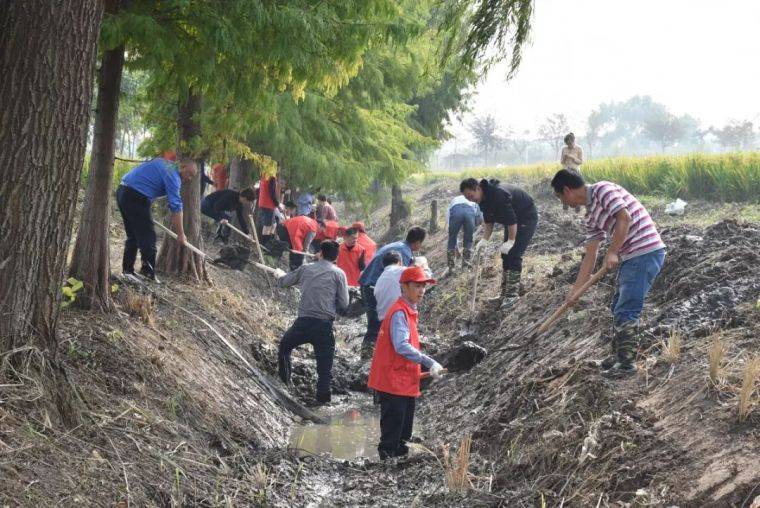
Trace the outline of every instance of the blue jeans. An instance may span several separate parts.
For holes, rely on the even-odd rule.
[[[476,225],[477,215],[471,205],[463,204],[459,204],[450,209],[449,220],[449,228],[447,249],[452,250],[456,249],[458,235],[460,230],[464,229],[463,241],[465,249],[471,249],[473,244],[473,236]]]
[[[374,345],[377,340],[381,325],[377,311],[377,301],[374,295],[374,286],[360,286],[361,294],[366,308],[367,320],[367,328],[363,340],[363,344],[369,344]]]
[[[665,250],[661,249],[656,251],[629,259],[620,264],[618,271],[616,289],[611,307],[616,324],[631,321],[638,321],[647,295],[656,277],[662,268],[665,257]]]

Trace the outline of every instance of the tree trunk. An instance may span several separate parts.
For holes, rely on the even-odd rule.
[[[439,229],[438,220],[438,200],[434,199],[431,202],[431,214],[429,228],[429,233],[432,234],[436,233]]]
[[[4,170],[0,182],[0,352],[23,348],[7,358],[39,379],[43,390],[40,402],[48,406],[50,415],[66,424],[75,421],[70,386],[56,359],[57,347],[56,328],[61,299],[61,291],[80,175],[86,146],[99,29],[102,15],[102,2],[97,0],[17,0],[3,3],[0,25],[0,65],[4,76],[0,83],[0,166]]]
[[[114,166],[114,145],[118,112],[120,85],[124,60],[124,45],[104,52],[98,79],[98,96],[88,185],[69,273],[70,276],[83,281],[84,286],[76,296],[76,305],[82,308],[109,311],[114,308],[110,293],[110,246],[109,246],[112,185]]]
[[[400,185],[394,184],[391,186],[392,195],[390,221],[390,228],[387,237],[390,241],[400,235],[406,230],[407,222],[411,212],[408,204],[404,201]]]
[[[171,274],[189,278],[193,280],[210,283],[203,257],[180,245],[172,238],[165,236],[160,249],[157,262],[159,269]],[[190,90],[182,101],[178,113],[178,126],[179,140],[178,161],[190,155],[187,147],[193,146],[193,139],[200,137],[201,127],[197,117],[201,111],[202,103],[202,96]],[[182,183],[181,194],[183,205],[183,227],[188,242],[203,250],[201,231],[200,195],[200,170],[192,180]],[[201,168],[201,160],[197,160],[198,167]]]
[[[253,166],[252,161],[235,156],[230,163],[230,173],[229,186],[231,189],[239,191],[247,187],[251,187],[253,182],[251,177]]]

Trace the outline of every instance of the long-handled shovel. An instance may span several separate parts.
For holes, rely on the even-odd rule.
[[[538,328],[537,333],[539,334],[543,333],[553,326],[555,322],[567,312],[572,305],[567,302],[560,307]],[[575,294],[576,299],[581,297],[589,288],[604,278],[608,271],[606,267],[603,267],[588,279],[589,280],[578,289]]]
[[[226,226],[246,239],[252,243],[256,244],[257,246],[261,247],[258,242],[250,238],[250,236],[245,233],[228,222],[227,222]],[[300,251],[293,249],[288,249],[291,253],[303,255],[310,257],[316,257],[316,254]]]
[[[249,263],[258,268],[265,271],[273,274],[277,273],[276,269],[270,267],[256,262],[249,261]],[[196,247],[186,242],[185,246],[193,252],[205,258],[211,259],[211,257]],[[167,234],[172,238],[177,239],[177,235],[167,227],[155,220],[153,222]]]

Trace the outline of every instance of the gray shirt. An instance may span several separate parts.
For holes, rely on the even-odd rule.
[[[298,317],[308,317],[326,320],[331,320],[335,318],[338,311],[342,312],[347,309],[349,302],[348,288],[345,273],[332,262],[324,260],[304,265],[280,278],[277,283],[280,288],[301,284],[301,298],[298,310]]]

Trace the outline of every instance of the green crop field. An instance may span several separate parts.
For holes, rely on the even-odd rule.
[[[617,183],[634,193],[727,202],[760,202],[760,152],[739,152],[712,155],[700,154],[677,156],[625,157],[591,160],[582,166],[583,176],[590,181],[609,180]],[[536,180],[550,178],[559,168],[559,164],[541,164],[520,166],[480,168],[471,169],[461,172],[415,174],[414,181],[427,182],[445,178],[494,177],[503,180]]]

